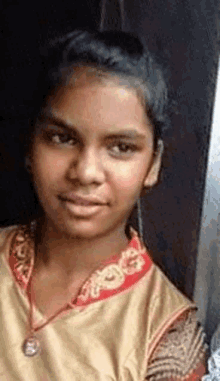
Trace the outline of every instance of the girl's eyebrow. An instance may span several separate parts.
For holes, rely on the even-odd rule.
[[[121,130],[116,131],[118,132],[113,132],[108,134],[108,138],[113,139],[119,138],[136,139],[141,140],[146,139],[146,135],[143,133],[141,133],[134,129],[126,129],[128,130],[123,129]]]
[[[41,115],[40,120],[41,121],[46,121],[64,129],[70,133],[80,134],[80,132],[74,125],[69,123],[61,118],[51,113],[45,113]],[[106,137],[108,139],[116,139],[123,138],[141,140],[146,139],[146,135],[145,134],[140,132],[135,129],[120,129],[122,130],[117,130],[117,132],[113,131],[109,131]]]
[[[71,124],[65,121],[61,118],[50,113],[45,113],[41,115],[39,119],[41,122],[45,122],[50,123],[56,126],[60,127],[64,129],[70,133],[78,133],[77,129]]]

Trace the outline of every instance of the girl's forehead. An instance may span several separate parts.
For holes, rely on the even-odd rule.
[[[151,132],[153,129],[142,102],[138,96],[137,91],[134,87],[130,85],[129,80],[125,78],[119,78],[115,75],[113,76],[106,73],[100,73],[97,68],[85,67],[77,67],[69,73],[66,80],[48,97],[47,104],[43,111],[46,115],[49,111],[49,114],[63,120],[64,124],[73,125],[81,127],[85,126],[90,129],[101,130],[123,128],[127,128],[127,126],[133,126],[137,129],[141,129],[146,131],[146,124]]]
[[[62,86],[48,99],[47,110],[57,115],[61,115],[65,119],[84,123],[96,124],[107,127],[128,124],[134,124],[138,127],[146,123],[146,113],[134,89],[129,89],[111,82],[111,83],[102,84],[93,82],[93,83],[83,82],[82,82],[76,86],[71,85]],[[149,119],[147,121],[149,125]]]

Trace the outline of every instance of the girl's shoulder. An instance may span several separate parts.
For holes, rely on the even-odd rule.
[[[173,304],[175,309],[178,305],[182,308],[185,309],[185,308],[194,310],[197,309],[195,302],[191,300],[178,289],[172,282],[165,273],[161,270],[159,266],[153,262],[153,266],[152,273],[151,277],[154,284],[154,291],[155,293],[156,291],[158,300],[164,305],[166,301],[170,306],[171,302]],[[166,300],[163,299],[166,297]]]
[[[7,249],[9,247],[9,243],[10,239],[16,231],[17,231],[18,227],[17,225],[10,225],[12,226],[2,227],[0,229],[0,255],[4,253]]]

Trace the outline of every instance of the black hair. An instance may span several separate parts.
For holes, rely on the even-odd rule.
[[[164,79],[163,70],[156,62],[154,57],[138,38],[129,33],[116,31],[108,31],[104,32],[84,30],[76,30],[49,42],[42,50],[42,65],[38,79],[36,89],[32,101],[33,108],[32,121],[32,134],[33,132],[33,125],[43,106],[46,102],[48,95],[63,83],[65,79],[64,73],[74,73],[74,67],[85,66],[91,66],[96,68],[101,72],[107,72],[107,74],[130,79],[136,88],[140,87],[145,104],[147,114],[151,121],[154,128],[155,147],[157,145],[157,141],[162,135],[167,126],[167,106],[168,100],[167,91],[167,87]]]

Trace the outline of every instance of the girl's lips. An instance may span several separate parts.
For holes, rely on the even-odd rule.
[[[93,215],[101,211],[105,205],[101,204],[97,204],[91,203],[86,205],[84,204],[77,203],[67,200],[62,200],[63,205],[66,210],[72,215],[78,217],[88,217]]]
[[[72,200],[67,198],[62,200],[68,202],[75,204],[75,205],[90,206],[99,205],[96,203],[88,202],[88,201]]]
[[[90,206],[99,205],[103,205],[107,204],[97,197],[93,196],[87,197],[81,197],[72,193],[70,193],[66,195],[60,195],[59,198],[63,201],[71,202],[77,205]]]

